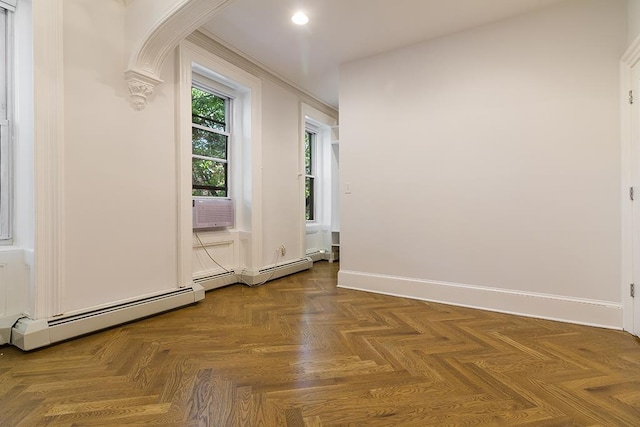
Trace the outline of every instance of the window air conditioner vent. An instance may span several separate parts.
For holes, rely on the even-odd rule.
[[[200,229],[230,227],[234,226],[234,218],[233,203],[231,199],[219,198],[193,198],[193,229]]]

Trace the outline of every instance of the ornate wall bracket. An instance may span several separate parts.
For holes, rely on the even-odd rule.
[[[130,102],[132,107],[135,111],[139,111],[145,108],[148,97],[152,94],[155,87],[163,82],[161,79],[138,72],[134,70],[127,70],[124,74],[125,80],[127,81],[130,97]]]
[[[134,36],[131,41],[132,49],[128,64],[128,68],[124,75],[128,84],[131,105],[137,111],[144,109],[147,101],[156,86],[163,82],[159,77],[166,58],[181,41],[234,0],[166,0],[167,10],[162,16],[149,22],[149,16],[142,7],[136,8],[128,21],[129,28],[137,29],[142,28],[149,28],[142,37]],[[140,31],[132,31],[132,35]],[[158,0],[144,0],[149,2]],[[141,5],[142,0],[137,0]]]

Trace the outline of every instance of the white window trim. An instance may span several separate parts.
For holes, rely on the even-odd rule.
[[[311,174],[306,174],[306,163],[305,166],[305,193],[306,191],[306,178],[313,178],[313,203],[313,219],[309,220],[306,220],[306,199],[305,202],[305,221],[309,224],[318,223],[318,208],[319,202],[318,198],[321,194],[318,188],[320,183],[318,179],[319,161],[319,155],[318,145],[319,132],[318,128],[308,123],[305,127],[305,133],[308,132],[313,134],[313,138],[311,142]]]
[[[299,158],[300,170],[299,174],[300,178],[300,200],[299,204],[300,232],[299,239],[301,247],[305,249],[306,255],[319,251],[329,251],[331,247],[332,201],[331,142],[331,128],[337,125],[337,120],[304,103],[301,103],[299,120],[300,132],[300,147]],[[304,132],[308,129],[316,132],[316,151],[315,208],[316,212],[315,221],[306,221],[305,196],[305,171],[304,148]],[[307,236],[314,233],[322,233],[318,247],[308,247]]]
[[[0,104],[6,107],[0,109],[0,245],[8,245],[13,243],[12,237],[12,173],[12,143],[13,137],[12,133],[13,105],[13,71],[14,58],[12,49],[13,43],[13,24],[12,13],[3,10],[0,22],[0,30],[5,36],[5,43],[0,48],[0,55],[3,59],[4,67],[0,72],[0,81],[4,88],[1,94]],[[0,2],[1,7],[5,4]]]
[[[0,8],[3,8],[9,11],[14,12],[16,7],[17,1],[18,0],[0,0]]]
[[[192,122],[192,128],[200,129],[205,131],[227,136],[227,158],[223,159],[192,154],[192,158],[211,160],[228,165],[226,181],[227,193],[225,197],[211,196],[192,196],[195,198],[222,198],[233,199],[233,183],[234,179],[232,177],[233,169],[238,166],[233,164],[234,148],[234,140],[233,135],[239,130],[235,128],[234,111],[234,103],[238,93],[234,90],[213,79],[207,77],[200,73],[194,71],[192,75],[192,86],[227,100],[225,104],[226,131],[222,131],[197,124]]]
[[[234,197],[235,229],[226,231],[233,242],[234,263],[240,267],[250,270],[258,270],[262,264],[262,86],[260,79],[219,57],[200,46],[186,40],[179,44],[177,49],[179,65],[178,70],[178,98],[177,121],[179,129],[178,148],[178,229],[178,279],[181,286],[189,286],[193,283],[192,268],[193,247],[191,175],[191,144],[186,142],[191,140],[191,88],[194,73],[212,77],[237,91],[239,95],[236,101],[243,107],[235,110],[242,116],[234,118],[234,124],[242,130],[241,135],[234,134],[234,148],[240,149],[232,155],[242,164],[243,170],[232,172],[232,197]]]

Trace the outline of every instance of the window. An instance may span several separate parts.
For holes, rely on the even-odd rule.
[[[11,239],[10,216],[11,188],[11,176],[10,172],[11,168],[11,137],[10,126],[11,112],[11,74],[12,56],[9,42],[11,39],[11,19],[12,13],[3,7],[6,3],[0,2],[0,240],[7,241]]]
[[[315,198],[316,162],[316,142],[317,134],[310,130],[305,130],[305,197],[306,201],[305,206],[305,216],[307,221],[313,221],[316,219],[315,206]]]
[[[230,109],[231,99],[223,95],[198,85],[193,85],[192,90],[192,196],[229,197],[229,167],[230,115]]]

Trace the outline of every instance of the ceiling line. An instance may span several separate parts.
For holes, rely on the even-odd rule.
[[[338,118],[338,109],[327,103],[319,99],[289,79],[217,37],[207,30],[201,28],[196,31],[187,37],[188,40],[213,53],[233,64],[258,77],[266,79],[296,94],[301,100],[322,112],[336,119]]]

